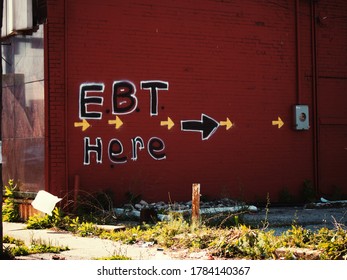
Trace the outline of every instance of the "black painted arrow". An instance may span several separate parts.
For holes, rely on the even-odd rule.
[[[181,130],[184,131],[189,131],[200,132],[202,136],[202,140],[207,140],[216,130],[219,126],[218,122],[212,118],[204,114],[201,114],[201,120],[185,120],[181,121]]]

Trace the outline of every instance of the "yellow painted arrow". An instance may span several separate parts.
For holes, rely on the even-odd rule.
[[[227,118],[226,121],[220,121],[219,125],[220,124],[222,126],[226,126],[226,130],[229,130],[233,125],[233,123],[229,120],[231,119]]]
[[[161,121],[160,124],[162,126],[166,126],[166,125],[168,126],[168,130],[169,130],[174,126],[174,122],[172,121],[170,117],[168,117],[167,121]]]
[[[123,125],[123,123],[121,119],[120,119],[117,115],[115,120],[110,120],[109,119],[108,124],[113,125],[115,125],[115,128],[118,129]]]
[[[284,124],[284,123],[280,117],[278,117],[278,120],[274,120],[272,121],[272,125],[275,125],[273,126],[277,125],[279,130]]]
[[[82,122],[76,122],[74,123],[74,127],[82,127],[82,131],[85,131],[86,130],[91,126],[86,119],[83,119]]]

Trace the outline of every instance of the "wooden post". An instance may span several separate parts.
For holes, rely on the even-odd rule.
[[[199,222],[200,212],[200,184],[196,183],[195,182],[192,186],[192,223],[195,224]]]

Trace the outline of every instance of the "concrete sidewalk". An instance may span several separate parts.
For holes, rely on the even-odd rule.
[[[300,225],[312,230],[314,230],[324,227],[332,229],[338,224],[347,226],[347,207],[325,208],[317,208],[309,209],[302,207],[273,207],[275,208],[263,209],[260,208],[258,212],[244,215],[243,220],[246,224],[250,224],[261,227],[265,221],[267,221],[269,229],[272,229],[279,233],[288,229],[294,224]]]
[[[139,245],[125,245],[118,242],[98,238],[86,237],[79,237],[67,232],[59,232],[47,229],[34,230],[30,229],[26,229],[26,225],[21,223],[12,223],[4,222],[3,224],[4,234],[24,241],[27,245],[31,244],[32,240],[41,240],[54,246],[67,246],[70,250],[62,252],[58,254],[35,254],[23,257],[16,257],[16,259],[52,259],[53,255],[57,255],[59,259],[74,260],[88,260],[107,257],[115,255],[120,255],[129,257],[133,260],[167,260],[171,258],[165,251],[155,247],[148,247],[147,244]]]
[[[290,225],[294,222],[300,225],[306,226],[307,225],[315,225],[331,227],[336,222],[347,225],[347,207],[325,208],[316,208],[310,209],[302,207],[274,207],[268,209],[268,214],[266,209],[259,209],[259,211],[253,214],[245,214],[244,218],[246,223],[252,222],[254,223],[266,220],[268,221],[270,225],[274,227],[279,226],[283,226]]]

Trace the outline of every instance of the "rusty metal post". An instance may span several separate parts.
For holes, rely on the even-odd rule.
[[[192,218],[192,223],[195,224],[199,222],[200,216],[200,184],[196,183],[195,182],[192,186],[192,215],[191,220]]]

